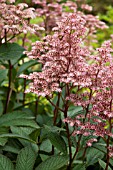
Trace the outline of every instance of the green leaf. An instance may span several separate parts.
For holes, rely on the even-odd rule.
[[[19,68],[17,75],[18,76],[24,71],[30,67],[37,64],[36,60],[30,60],[30,61],[23,63]]]
[[[35,153],[31,147],[30,145],[29,147],[23,148],[20,152],[17,157],[16,166],[16,170],[33,170],[33,168],[35,161],[36,157]]]
[[[26,127],[28,128],[24,127],[19,127],[11,126],[11,130],[13,134],[17,134],[20,135],[24,137],[30,138],[32,140],[29,136],[29,135],[34,129],[35,128]],[[23,146],[27,146],[29,143],[29,141],[21,139],[18,140],[22,143]],[[35,141],[34,139],[33,141]]]
[[[99,143],[95,143],[91,146],[106,154],[106,144]]]
[[[104,170],[106,166],[106,164],[103,160],[99,159],[98,160],[100,165]],[[108,166],[108,170],[113,170],[109,167],[111,166]]]
[[[84,112],[82,107],[80,106],[71,106],[68,111],[68,116],[70,117],[74,117]]]
[[[81,165],[77,165],[71,170],[86,170],[85,164],[79,164]]]
[[[0,170],[14,170],[14,167],[10,159],[6,157],[5,156],[0,154]]]
[[[13,125],[20,126],[28,126],[36,128],[40,128],[39,127],[35,121],[30,119],[34,119],[33,118],[31,115],[24,112],[18,111],[13,111],[15,112],[5,114],[4,116],[3,114],[0,118],[0,127],[15,126]]]
[[[90,165],[94,165],[97,161],[98,163],[98,158],[102,158],[101,159],[104,157],[104,153],[100,151],[97,149],[93,148],[89,148],[89,151],[86,156],[87,163],[88,167]]]
[[[56,95],[52,100],[52,101],[56,106],[58,99],[58,95]],[[63,98],[60,98],[59,103],[59,107],[62,108],[64,103],[62,99]],[[51,105],[52,111],[54,111],[54,106]],[[63,91],[61,92],[63,93]],[[62,94],[62,95],[63,95],[64,94]]]
[[[45,133],[46,135],[47,133],[48,138],[52,144],[53,145],[59,150],[62,152],[66,153],[67,151],[66,143],[65,142],[61,135],[57,132],[61,131],[65,131],[65,129],[56,127],[57,126],[50,126],[44,125]]]
[[[23,139],[33,143],[37,143],[31,139],[27,137],[16,134],[7,133],[9,134],[4,134],[0,135],[0,138],[12,138]]]
[[[29,134],[33,132],[35,129],[36,128],[26,127],[21,127],[11,126],[11,128],[10,126],[11,130],[13,133],[25,136],[29,136]]]
[[[49,156],[51,156],[52,145],[49,139],[45,139],[47,140],[44,140],[41,142],[40,149],[39,153],[42,161],[41,162],[46,160]]]
[[[0,138],[0,145],[3,146],[5,145],[8,139],[7,137],[3,138]],[[4,128],[0,128],[0,134],[4,134],[8,133],[9,129],[8,131],[8,128],[2,127]]]
[[[6,76],[7,78],[8,69],[0,69],[0,81],[1,83],[4,79],[5,81]]]
[[[40,129],[37,129],[35,130],[29,135],[31,139],[33,139],[35,142],[37,139],[37,138],[40,134]]]
[[[87,136],[82,136],[81,143],[81,148],[83,148],[83,147],[87,142],[89,140],[95,138],[91,135]]]
[[[48,133],[48,137],[52,144],[54,146],[59,150],[64,153],[68,152],[67,151],[66,144],[64,140],[58,133],[50,132]]]
[[[52,132],[56,132],[67,131],[65,129],[55,126],[51,126],[43,125],[46,130]]]
[[[40,164],[39,165],[35,170],[57,170],[67,164],[68,160],[68,157],[67,156],[59,155],[54,155],[56,156],[52,156],[50,157]]]
[[[3,109],[3,104],[1,100],[0,102],[0,117],[2,115],[3,111],[4,107]]]
[[[12,146],[6,145],[5,145],[2,150],[5,151],[13,153],[18,154],[20,150],[19,149]]]
[[[110,163],[113,167],[113,158],[110,158]]]
[[[52,145],[49,139],[45,139],[47,140],[43,140],[40,146],[40,150],[46,151],[47,152],[51,152]]]
[[[7,122],[8,121],[12,120],[16,118],[18,119],[25,118],[31,119],[35,118],[33,117],[29,114],[26,113],[22,111],[14,111],[10,113],[8,113],[6,114],[1,116],[0,119],[0,126],[2,122],[3,124],[6,120],[7,118]]]
[[[23,54],[24,48],[21,46],[15,43],[9,43],[5,44],[5,43],[1,45],[0,48],[0,59],[3,60],[11,60],[16,59],[16,60],[20,59]]]
[[[12,125],[21,126],[26,126],[36,128],[38,129],[39,127],[35,121],[34,120],[24,119],[18,119],[20,120],[15,120],[15,123],[13,119],[13,121],[11,121],[11,125],[9,122],[9,126],[14,126]],[[8,126],[8,123],[7,124]]]

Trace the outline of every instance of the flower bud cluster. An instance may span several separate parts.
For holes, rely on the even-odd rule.
[[[33,80],[33,88],[35,85],[35,88],[29,89],[33,92],[34,92],[39,95],[41,90],[46,95],[50,95],[52,91],[61,91],[59,82],[66,83],[73,83],[73,85],[84,84],[85,86],[85,84],[89,85],[90,81],[87,76],[85,72],[87,71],[88,64],[85,61],[85,56],[88,56],[90,53],[87,49],[86,47],[81,47],[82,41],[82,36],[84,36],[86,31],[85,25],[86,21],[80,16],[75,13],[71,13],[68,17],[63,18],[62,21],[57,23],[58,25],[56,29],[54,30],[59,30],[54,32],[54,35],[50,36],[50,35],[45,37],[43,42],[37,41],[37,42],[33,44],[31,52],[26,52],[27,55],[31,58],[39,59],[39,62],[43,64],[42,72],[40,73],[34,73],[29,76],[29,78]],[[85,80],[82,75],[86,76]]]
[[[113,137],[112,130],[113,108],[113,78],[112,80],[113,74],[113,59],[111,53],[113,50],[111,47],[111,42],[109,41],[105,41],[100,48],[97,49],[98,52],[96,56],[92,56],[94,63],[88,66],[89,70],[88,74],[91,84],[87,86],[84,92],[80,93],[79,91],[84,87],[82,85],[76,94],[69,94],[71,95],[67,97],[67,100],[69,100],[76,106],[82,106],[83,110],[85,113],[85,118],[77,118],[77,117],[74,119],[68,118],[64,121],[67,122],[72,126],[72,125],[76,127],[76,130],[74,130],[73,135],[79,134],[83,134],[84,136],[88,135],[88,136],[92,135],[94,138],[101,137],[105,139],[107,136],[112,137]],[[89,141],[88,146],[91,146],[92,142],[90,143]]]
[[[28,8],[28,5],[24,3],[20,3],[16,5],[12,4],[9,4],[14,2],[14,0],[12,1],[9,2],[11,3],[6,3],[6,1],[1,1],[0,6],[0,37],[2,41],[4,38],[14,36],[19,34],[22,33],[26,34],[28,31],[32,33],[36,32],[36,31],[41,29],[38,25],[34,24],[30,24],[29,21],[31,19],[35,18],[35,9],[33,8]]]
[[[113,146],[112,145],[108,147],[109,152],[109,156],[112,157],[113,157]]]
[[[75,10],[73,13],[64,13],[61,20],[57,22],[57,26],[53,28],[53,35],[49,35],[44,38],[43,41],[38,41],[32,44],[32,48],[30,52],[25,52],[29,58],[36,59],[42,64],[42,72],[34,72],[28,76],[24,75],[22,77],[32,80],[29,90],[26,92],[32,92],[40,96],[48,96],[52,97],[53,92],[62,92],[62,84],[68,87],[68,94],[66,94],[65,100],[72,104],[76,106],[81,106],[83,109],[83,114],[79,115],[74,119],[66,117],[64,121],[75,127],[73,135],[77,135],[92,136],[92,137],[87,143],[88,146],[91,146],[93,142],[97,142],[97,137],[107,138],[105,137],[108,136],[113,137],[111,130],[111,120],[113,117],[113,101],[112,103],[113,95],[113,61],[111,53],[113,52],[111,45],[111,41],[105,41],[100,48],[91,50],[89,46],[87,46],[87,39],[95,33],[98,27],[99,28],[103,29],[107,26],[97,18],[92,15],[86,15],[81,12]],[[89,65],[89,60],[92,61]],[[107,122],[108,124],[106,129]]]
[[[43,23],[42,21],[41,26],[45,28],[46,32],[47,33],[51,32],[52,28],[56,26],[56,21],[61,17],[62,13],[62,6],[59,2],[59,0],[53,1],[49,1],[49,2],[46,0],[32,0],[33,3],[39,6],[36,9],[36,15],[42,18],[43,19]]]

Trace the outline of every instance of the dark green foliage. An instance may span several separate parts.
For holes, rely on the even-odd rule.
[[[52,156],[50,157],[40,164],[39,165],[35,170],[54,170],[52,169],[57,170],[66,164],[67,164],[68,158],[67,156],[59,155],[55,155],[57,156]]]
[[[0,156],[0,170],[14,170],[14,168],[13,164],[10,159],[5,156],[1,155]]]
[[[26,169],[27,170],[32,170],[35,162],[36,156],[36,155],[32,148],[29,146],[30,147],[26,147],[21,150],[18,155],[16,162],[16,170],[21,170],[19,169],[24,170]]]
[[[24,48],[15,43],[9,43],[5,44],[5,43],[1,45],[0,48],[0,60],[19,60],[22,56],[22,54],[24,50]]]

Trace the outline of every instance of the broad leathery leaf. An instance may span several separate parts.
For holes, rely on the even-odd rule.
[[[33,170],[33,167],[36,159],[36,155],[31,146],[27,147],[26,147],[21,150],[17,157],[16,166],[16,170]]]
[[[4,127],[3,127],[1,128],[0,129],[0,134],[5,134],[9,132],[8,128]],[[5,138],[0,138],[0,145],[3,146],[5,145],[8,139],[7,137]]]
[[[5,156],[0,154],[0,170],[14,170],[14,168],[13,164],[10,159]]]
[[[66,143],[65,142],[63,138],[56,132],[57,133],[51,132],[49,132],[48,135],[48,137],[52,144],[54,146],[59,150],[64,153],[68,152],[67,151]]]
[[[101,159],[104,157],[104,153],[100,151],[99,150],[94,148],[90,148],[89,151],[86,156],[86,160],[88,167],[90,165],[94,165],[94,163],[98,162],[98,158],[102,158]]]
[[[68,156],[58,155],[54,155],[56,156],[52,156],[48,158],[37,167],[36,168],[35,170],[57,170],[67,164],[68,160]]]
[[[6,115],[2,115],[0,118],[0,127],[5,127],[17,125],[15,126],[27,126],[36,128],[40,128],[39,127],[35,121],[34,120],[30,120],[34,118],[34,117],[31,116],[31,115],[24,112],[18,111],[13,111],[15,112],[4,114]]]
[[[24,63],[19,67],[18,73],[17,71],[17,76],[18,76],[24,71],[30,67],[36,65],[38,63],[36,61],[32,60],[29,61]]]
[[[0,59],[3,60],[15,60],[13,59],[19,60],[23,54],[24,48],[21,46],[15,43],[9,43],[5,44],[5,43],[1,45],[0,48]]]
[[[98,160],[100,165],[104,170],[106,166],[106,164],[103,160],[99,159]],[[113,170],[109,167],[111,166],[108,166],[108,170]]]

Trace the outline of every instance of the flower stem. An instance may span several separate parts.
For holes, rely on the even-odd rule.
[[[13,67],[12,66],[10,60],[8,61],[9,65],[9,78],[8,89],[7,93],[6,104],[5,105],[3,114],[7,113],[7,111],[9,103],[11,96],[12,91],[11,84],[12,70]]]

